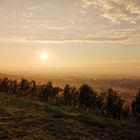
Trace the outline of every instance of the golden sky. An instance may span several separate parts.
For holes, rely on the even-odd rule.
[[[124,73],[139,74],[140,68],[140,1],[138,0],[0,0],[0,71],[32,71],[41,72],[54,71],[54,69],[60,71],[76,71],[108,73]],[[48,59],[44,61],[40,59],[40,55],[45,53],[48,57]],[[78,68],[76,70],[72,68]]]

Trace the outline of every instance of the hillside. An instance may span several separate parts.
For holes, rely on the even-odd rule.
[[[140,139],[140,125],[132,123],[131,121],[120,121],[101,117],[94,114],[77,110],[70,107],[58,106],[49,105],[49,104],[31,100],[2,94],[0,94],[0,140],[28,140],[121,140],[119,139],[128,140],[135,140]]]

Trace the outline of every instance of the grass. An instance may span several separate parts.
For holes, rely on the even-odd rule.
[[[140,140],[140,125],[127,120],[127,121],[122,120],[122,121],[115,120],[95,115],[97,114],[82,111],[75,109],[71,107],[59,106],[54,106],[49,104],[31,100],[27,99],[24,99],[8,95],[0,94],[0,140],[38,140]]]

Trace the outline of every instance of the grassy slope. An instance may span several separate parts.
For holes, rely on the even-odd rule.
[[[53,106],[48,104],[35,101],[8,96],[0,94],[0,140],[9,140],[7,139],[17,140],[21,139],[26,140],[64,140],[103,140],[118,139],[126,140],[124,139],[131,140],[140,139],[140,125],[125,121],[118,121],[97,116],[93,114],[87,112],[87,113],[73,109],[73,108],[61,106]]]

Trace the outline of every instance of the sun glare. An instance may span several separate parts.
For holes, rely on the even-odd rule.
[[[40,56],[40,57],[42,61],[46,61],[48,59],[48,55],[46,53],[42,53]]]

